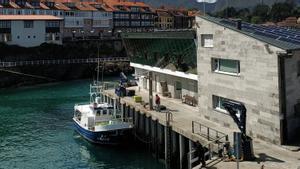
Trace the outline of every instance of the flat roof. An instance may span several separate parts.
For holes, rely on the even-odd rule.
[[[63,18],[58,17],[50,15],[0,15],[0,20],[63,20]]]

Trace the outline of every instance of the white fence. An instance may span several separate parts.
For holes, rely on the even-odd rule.
[[[129,61],[129,58],[127,57],[110,57],[106,58],[96,58],[78,59],[64,59],[46,60],[39,60],[25,61],[7,62],[0,62],[0,68],[16,67],[21,66],[28,66],[41,65],[66,64],[72,64],[89,63],[108,62],[122,62]]]

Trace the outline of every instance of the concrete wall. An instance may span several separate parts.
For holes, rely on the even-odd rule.
[[[182,91],[181,96],[186,95],[198,97],[197,88],[197,81],[183,78],[174,76],[168,75],[161,73],[153,72],[153,91],[158,93],[162,94],[162,88],[160,82],[164,81],[167,82],[168,86],[168,90],[171,94],[172,98],[174,98],[181,99],[178,94],[175,94],[175,85],[176,81],[181,83],[182,87]],[[143,70],[138,68],[135,68],[135,74],[139,75],[139,81],[138,85],[143,89],[149,89],[149,81],[150,80],[146,79],[147,74],[147,70]],[[144,78],[140,76],[145,76],[145,78]]]
[[[237,129],[237,126],[232,119],[227,113],[217,111],[213,109],[213,105],[212,96],[214,95],[230,99],[244,103],[247,109],[247,133],[251,136],[277,144],[281,143],[280,142],[279,98],[278,75],[278,57],[276,53],[282,51],[281,49],[274,47],[250,37],[232,30],[197,17],[196,23],[200,28],[197,29],[198,41],[198,48],[197,55],[199,83],[199,114],[204,118],[210,120],[228,128]],[[234,59],[240,61],[240,74],[236,76],[221,74],[213,72],[211,62],[212,58]],[[201,46],[201,34],[213,34],[214,48],[205,48]]]
[[[290,141],[291,141],[300,137],[298,135],[300,127],[300,114],[296,114],[294,107],[297,103],[300,103],[300,76],[297,71],[299,69],[298,66],[300,66],[298,62],[300,62],[300,52],[295,52],[291,58],[289,58],[285,59],[285,73],[286,93],[286,107],[287,115],[288,133],[288,137]]]
[[[22,21],[12,21],[11,24],[11,28],[12,40],[10,43],[10,44],[14,44],[26,47],[38,46],[42,43],[45,42],[45,21],[34,21],[34,25],[33,28],[24,28],[24,22]]]

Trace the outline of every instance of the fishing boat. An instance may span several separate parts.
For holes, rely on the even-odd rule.
[[[74,107],[74,115],[73,119],[75,126],[77,132],[83,137],[89,141],[93,143],[100,144],[105,144],[114,145],[122,143],[127,141],[128,135],[130,135],[133,127],[132,120],[123,118],[117,108],[116,100],[111,101],[114,103],[109,103],[103,102],[103,85],[99,85],[99,83],[95,83],[90,86],[90,103],[86,104],[76,104]]]

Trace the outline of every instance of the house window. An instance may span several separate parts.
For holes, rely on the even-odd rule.
[[[212,102],[213,100],[213,109],[217,111],[223,112],[224,113],[228,113],[226,109],[224,108],[223,103],[227,101],[239,103],[239,102],[229,99],[213,95],[212,100],[213,98]]]
[[[211,34],[202,34],[201,37],[201,43],[202,47],[208,47],[206,48],[213,47],[213,35]]]
[[[33,28],[34,24],[33,25],[33,21],[24,21],[24,28]]]
[[[213,58],[212,61],[212,66],[213,72],[221,73],[225,73],[237,75],[240,73],[240,62],[237,60],[223,59],[219,59]]]

